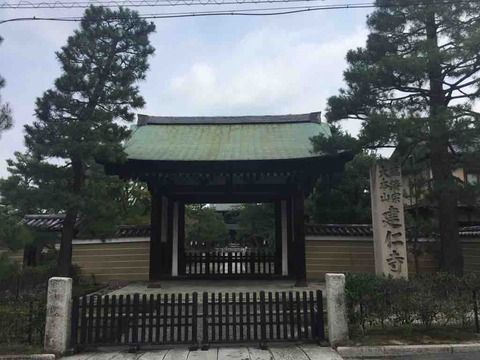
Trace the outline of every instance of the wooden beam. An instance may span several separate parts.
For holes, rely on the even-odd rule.
[[[150,281],[158,280],[161,275],[161,270],[160,263],[159,259],[161,258],[161,199],[155,192],[151,191],[151,223],[150,244],[149,277]]]
[[[178,233],[178,258],[179,274],[184,276],[185,272],[185,203],[181,202],[179,204],[179,221],[178,228],[179,226]]]
[[[273,202],[277,200],[285,199],[286,194],[274,194],[270,195],[264,194],[258,194],[256,195],[252,194],[248,195],[246,194],[242,195],[234,194],[193,194],[172,194],[171,197],[188,204],[189,203],[254,203]]]
[[[173,233],[174,219],[173,215],[174,207],[174,201],[168,197],[167,216],[167,236],[166,240],[167,240],[165,248],[166,248],[165,255],[166,255],[163,259],[164,264],[163,268],[164,270],[164,274],[168,274],[172,275],[172,265],[173,237]]]
[[[296,274],[295,273],[296,282],[295,286],[300,287],[306,286],[306,269],[305,246],[305,231],[304,227],[305,223],[304,210],[304,195],[303,190],[300,190],[295,193],[294,198],[294,212],[293,216],[294,222],[293,226],[294,230],[295,241],[294,248],[295,254],[294,259],[294,263]]]
[[[293,225],[293,195],[291,195],[287,201],[287,221],[288,251],[288,263],[289,275],[294,275],[294,269],[295,243],[295,239]]]
[[[297,187],[295,184],[240,184],[226,183],[221,185],[207,185],[203,184],[193,185],[171,184],[159,186],[159,190],[164,193],[171,194],[176,194],[180,195],[185,194],[223,194],[227,193],[237,195],[246,194],[244,195],[252,194],[257,195],[266,194],[277,195],[295,191]]]
[[[276,200],[274,204],[275,208],[275,274],[279,275],[282,274],[282,216],[281,201]]]
[[[282,258],[282,276],[289,276],[288,251],[288,200],[280,200],[281,208],[281,228]]]
[[[167,268],[166,264],[168,260],[167,260],[170,256],[168,252],[169,251],[168,246],[168,202],[169,204],[168,198],[162,195],[160,196],[161,202],[161,224],[160,231],[161,229],[160,238],[160,245],[161,250],[156,259],[159,264],[161,275],[163,277],[167,275],[171,275],[170,269]]]
[[[279,173],[283,174],[287,173],[300,172],[318,173],[334,171],[342,168],[345,162],[349,161],[353,158],[352,154],[344,152],[339,154],[331,155],[326,155],[297,159],[272,159],[262,160],[210,161],[171,161],[149,160],[138,160],[130,159],[126,162],[121,164],[116,164],[110,163],[104,164],[108,174],[116,174],[124,177],[139,176],[142,174],[169,173],[205,173],[209,174],[236,173],[255,173],[259,174],[272,173]]]

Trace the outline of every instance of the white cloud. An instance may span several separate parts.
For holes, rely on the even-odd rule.
[[[366,36],[366,31],[360,28],[348,37],[311,40],[300,31],[290,32],[274,27],[265,27],[248,33],[225,54],[190,64],[186,72],[172,77],[169,82],[166,91],[168,98],[181,99],[183,104],[182,108],[192,113],[213,113],[220,114],[243,113],[268,109],[270,113],[305,112],[324,109],[326,98],[336,93],[342,82],[342,72],[346,65],[344,58],[347,51],[364,43]]]
[[[172,19],[168,21],[156,21],[157,31],[151,39],[157,54],[150,60],[150,70],[145,81],[140,84],[147,106],[139,112],[157,115],[223,115],[296,113],[324,110],[326,97],[336,94],[342,83],[342,72],[346,65],[344,59],[347,50],[363,44],[366,38],[365,19],[366,11],[315,13],[278,17],[244,17]],[[7,81],[7,86],[2,89],[2,98],[10,103],[14,110],[15,127],[3,134],[0,140],[0,177],[7,175],[5,159],[12,157],[14,151],[23,149],[23,125],[32,122],[36,98],[51,86],[61,70],[53,52],[59,50],[78,23],[54,23],[37,21],[8,23],[2,26],[2,35],[5,39],[0,49],[0,73]],[[22,10],[22,16],[81,15],[81,10],[57,10]],[[6,12],[4,18],[18,16],[17,12]]]

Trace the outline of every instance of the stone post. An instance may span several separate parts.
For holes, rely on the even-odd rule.
[[[72,278],[53,277],[49,279],[48,286],[45,330],[44,347],[45,352],[52,353],[56,355],[64,354],[67,350],[70,342],[71,320],[72,294]]]
[[[345,274],[327,273],[326,276],[326,295],[327,307],[328,329],[328,335],[330,346],[335,347],[344,343],[349,339],[346,301],[345,296]]]

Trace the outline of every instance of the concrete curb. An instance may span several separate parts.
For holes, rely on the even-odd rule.
[[[355,358],[365,359],[372,358],[382,358],[386,356],[408,356],[422,354],[449,353],[457,353],[480,352],[480,343],[471,343],[469,344],[451,344],[429,345],[403,345],[381,346],[370,346],[348,347],[338,347],[337,351],[344,359]]]
[[[55,355],[53,354],[35,354],[31,355],[0,355],[0,360],[55,360]]]

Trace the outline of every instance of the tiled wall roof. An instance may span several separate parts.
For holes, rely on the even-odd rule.
[[[373,236],[372,226],[368,224],[317,224],[309,223],[305,225],[305,232],[307,236],[358,237],[369,237]],[[24,224],[37,230],[52,231],[60,231],[62,227],[64,216],[63,214],[52,214],[48,215],[26,215],[23,220]],[[113,237],[118,238],[141,237],[150,237],[150,225],[120,225]],[[480,226],[461,227],[459,235],[463,237],[480,237]]]

